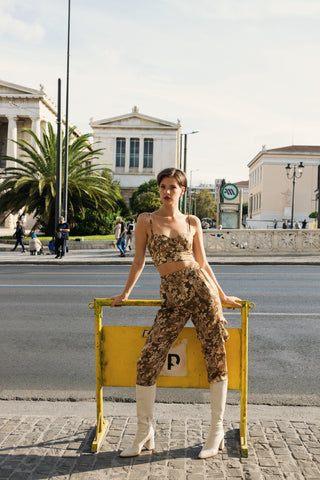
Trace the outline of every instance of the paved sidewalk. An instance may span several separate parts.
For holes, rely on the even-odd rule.
[[[167,480],[246,479],[250,480],[297,479],[320,480],[320,409],[316,407],[279,407],[248,405],[248,437],[249,455],[247,459],[240,457],[239,432],[239,406],[227,405],[225,420],[225,432],[226,445],[224,451],[214,458],[200,461],[197,457],[209,429],[209,405],[202,405],[156,404],[155,411],[156,437],[156,450],[152,453],[145,451],[139,456],[131,459],[121,459],[117,454],[131,442],[135,431],[135,404],[104,402],[105,417],[110,421],[110,428],[99,453],[91,454],[90,447],[95,431],[95,402],[33,402],[0,402],[0,480],[7,480],[103,480],[145,480]]]
[[[35,264],[39,265],[46,264],[63,264],[72,265],[76,264],[93,265],[113,264],[126,265],[131,264],[134,256],[133,252],[128,252],[127,256],[123,258],[119,258],[119,253],[117,249],[96,249],[70,250],[63,259],[55,259],[54,255],[31,256],[29,252],[22,254],[20,246],[16,251],[12,252],[8,245],[0,244],[0,264]],[[211,264],[265,264],[280,265],[284,264],[301,265],[320,265],[320,253],[319,256],[312,256],[308,255],[304,256],[226,256],[208,256],[208,262]],[[146,264],[152,264],[152,261],[147,251],[146,260]]]

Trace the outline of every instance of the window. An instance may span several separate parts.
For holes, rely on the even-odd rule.
[[[139,139],[137,138],[131,138],[130,141],[130,168],[140,167],[139,166]]]
[[[125,155],[126,139],[124,138],[117,138],[116,141],[116,167],[124,167],[125,165]]]
[[[153,139],[144,139],[144,144],[143,163],[143,168],[153,168]]]

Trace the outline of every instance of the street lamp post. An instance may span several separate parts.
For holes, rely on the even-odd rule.
[[[183,137],[184,135],[184,165],[183,169],[186,174],[187,172],[187,136],[190,135],[195,134],[200,132],[196,131],[193,131],[191,132],[182,134]],[[187,192],[185,192],[183,196],[183,203],[182,201],[183,209],[183,213],[186,214],[187,198]]]
[[[65,149],[64,156],[65,160],[64,169],[64,185],[63,200],[64,220],[67,221],[68,209],[68,180],[69,148],[69,72],[70,50],[70,4],[71,0],[68,0],[68,20],[67,43],[67,63],[66,86],[66,104],[65,127]]]
[[[58,91],[57,114],[57,135],[56,158],[56,187],[55,210],[55,217],[54,232],[59,222],[59,219],[61,215],[61,203],[62,181],[61,177],[62,163],[62,156],[61,123],[61,80],[59,77],[58,82]]]
[[[296,179],[302,178],[301,177],[303,173],[304,165],[302,161],[301,161],[298,166],[298,174],[296,171],[296,165],[293,166],[293,172],[291,173],[292,168],[290,163],[289,162],[285,168],[287,177],[290,181],[292,179],[293,186],[292,191],[292,197],[291,218],[291,228],[293,228],[294,209],[295,189],[295,185]]]
[[[250,193],[249,198],[250,215],[250,219],[252,219],[253,203],[253,195],[254,194]]]
[[[318,166],[318,174],[317,191],[317,199],[318,203],[317,207],[318,212],[317,219],[317,228],[320,229],[320,163]]]
[[[190,170],[190,176],[189,193],[189,214],[192,214],[191,208],[192,206],[192,173],[200,170],[198,169],[194,169],[196,170]]]

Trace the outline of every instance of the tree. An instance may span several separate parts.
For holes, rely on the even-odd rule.
[[[151,212],[161,207],[161,202],[157,182],[155,179],[151,179],[151,180],[140,185],[137,190],[133,194],[131,200],[131,207],[134,214],[139,214],[145,212]]]
[[[16,142],[21,152],[20,158],[5,157],[5,160],[17,163],[17,167],[6,167],[5,172],[6,177],[0,186],[0,213],[6,212],[6,216],[11,213],[15,213],[24,208],[25,213],[33,214],[36,221],[34,228],[41,225],[47,233],[53,234],[55,227],[54,223],[55,213],[56,177],[56,158],[57,136],[51,124],[48,124],[48,131],[43,129],[42,140],[30,129],[24,129],[31,137],[31,142],[21,139]],[[68,196],[68,219],[70,223],[74,222],[76,212],[84,213],[87,208],[105,212],[117,209],[117,201],[120,197],[119,187],[108,180],[109,170],[101,165],[93,165],[92,161],[102,154],[102,149],[97,149],[88,141],[92,134],[85,134],[74,138],[74,128],[69,128]],[[64,160],[64,139],[62,139],[62,157]]]
[[[220,187],[220,203],[224,203],[225,201],[225,200],[222,193],[223,188],[226,184],[226,180],[224,179],[222,179]]]
[[[212,193],[209,189],[204,189],[200,191],[196,191],[195,199],[196,205],[196,214],[200,219],[208,217],[214,219],[216,218],[217,206],[216,201]]]
[[[135,211],[136,215],[144,212],[152,212],[156,210],[161,207],[162,204],[160,199],[158,195],[151,191],[147,192],[145,192],[141,194],[137,197],[137,207]]]
[[[123,218],[131,218],[130,212],[123,199],[120,195],[120,187],[118,181],[112,181],[112,174],[104,170],[102,174],[108,186],[112,188],[118,189],[120,198],[117,201],[116,210],[113,211],[109,209],[107,212],[103,210],[87,208],[84,212],[75,212],[74,217],[74,224],[71,232],[76,235],[105,235],[113,233],[117,215]]]

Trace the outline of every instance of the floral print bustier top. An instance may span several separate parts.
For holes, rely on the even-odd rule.
[[[169,237],[163,234],[158,234],[153,232],[151,215],[150,214],[151,237],[148,245],[148,249],[155,266],[169,262],[190,261],[194,261],[192,250],[193,242],[193,236],[190,229],[190,221],[188,216],[189,224],[189,231],[178,235],[174,237]]]

